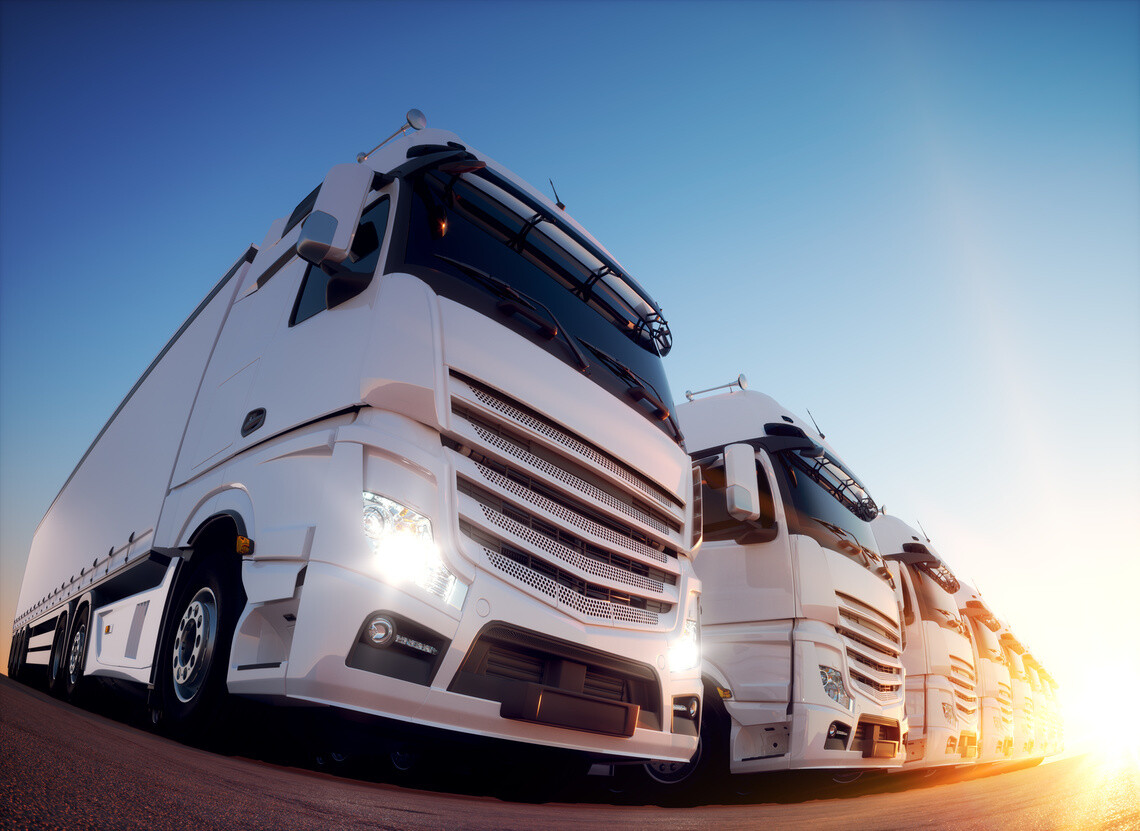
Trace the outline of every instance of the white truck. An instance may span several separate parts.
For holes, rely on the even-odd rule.
[[[901,624],[890,575],[878,553],[870,523],[879,511],[863,487],[817,431],[766,395],[749,390],[743,375],[726,392],[704,397],[690,392],[677,410],[691,453],[701,469],[704,541],[697,569],[703,588],[701,622],[706,711],[697,755],[689,764],[651,763],[644,770],[657,783],[701,790],[724,782],[726,773],[745,774],[782,770],[830,769],[861,770],[897,767],[904,761],[900,751],[905,730]]]
[[[1048,670],[1034,659],[1035,668],[1041,685],[1039,699],[1042,703],[1042,717],[1046,719],[1045,742],[1042,752],[1046,755],[1061,753],[1064,749],[1063,731],[1063,722],[1057,692],[1057,682]]]
[[[152,363],[72,472],[35,533],[14,621],[13,676],[44,674],[53,691],[75,695],[89,678],[116,679],[147,687],[153,716],[186,732],[204,725],[226,692],[272,702],[325,706],[384,719],[384,736],[464,735],[612,760],[689,759],[697,746],[701,701],[698,585],[690,562],[700,529],[693,515],[693,468],[683,446],[662,364],[671,336],[658,306],[595,240],[555,203],[450,132],[424,128],[422,113],[411,111],[407,124],[374,151],[331,169],[323,183],[243,254]]]
[[[1049,692],[1049,682],[1045,681],[1044,669],[1031,652],[1026,651],[1021,660],[1025,666],[1025,673],[1029,680],[1029,689],[1033,690],[1034,711],[1033,728],[1033,749],[1032,756],[1049,756],[1053,751],[1053,717],[1055,717]]]
[[[1000,762],[1013,758],[1014,720],[1013,695],[1009,663],[999,638],[1001,623],[972,585],[962,583],[956,597],[960,613],[969,624],[969,631],[977,670],[979,707],[978,763]]]
[[[894,516],[882,514],[871,523],[881,552],[894,578],[896,596],[902,610],[905,638],[903,654],[908,729],[904,770],[973,763],[978,754],[979,712],[978,673],[967,621],[961,616],[955,596],[961,585],[926,536]]]
[[[1002,621],[998,636],[1010,671],[1013,713],[1013,743],[1012,758],[1016,760],[1035,756],[1036,720],[1036,711],[1034,692],[1022,657],[1026,649],[1013,634],[1006,622]]]

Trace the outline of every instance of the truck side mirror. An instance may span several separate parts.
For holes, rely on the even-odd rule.
[[[755,452],[751,446],[746,444],[735,444],[726,446],[724,451],[726,483],[725,493],[728,515],[739,521],[754,521],[760,518],[760,504],[759,489],[757,477]]]
[[[348,163],[335,166],[329,172],[320,188],[312,210],[303,223],[296,247],[297,254],[304,260],[318,267],[342,263],[348,257],[367,197],[373,186],[378,174],[366,165]]]

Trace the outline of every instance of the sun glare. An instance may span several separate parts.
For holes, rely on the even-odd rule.
[[[1126,722],[1108,703],[1107,689],[1112,688],[1123,691],[1140,689],[1140,668],[1134,665],[1118,664],[1110,666],[1100,665],[1089,677],[1089,684],[1078,690],[1072,690],[1064,705],[1066,746],[1068,750],[1078,752],[1086,751],[1100,757],[1107,766],[1140,768],[1140,748]],[[1112,679],[1107,685],[1106,679]]]

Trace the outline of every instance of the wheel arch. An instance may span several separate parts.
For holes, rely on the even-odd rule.
[[[176,538],[179,547],[191,547],[203,531],[214,523],[228,520],[233,522],[238,535],[252,537],[254,532],[254,508],[252,499],[246,489],[239,485],[231,484],[211,491],[198,502],[182,523]]]
[[[241,556],[238,552],[236,544],[238,537],[247,537],[249,533],[249,519],[252,515],[252,502],[243,488],[231,487],[204,498],[184,524],[178,538],[184,559],[166,598],[157,643],[155,660],[151,664],[150,686],[153,691],[161,682],[159,675],[160,658],[159,653],[175,623],[173,605],[194,573],[201,568],[213,569],[220,577],[238,587],[244,604],[245,592],[242,583]]]

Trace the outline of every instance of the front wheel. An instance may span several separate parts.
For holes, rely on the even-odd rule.
[[[190,576],[172,607],[172,614],[160,651],[160,682],[163,719],[172,732],[187,736],[193,729],[198,736],[202,729],[211,727],[223,704],[231,638],[240,607],[237,589],[223,583],[211,570],[200,568]]]
[[[634,778],[632,790],[649,801],[665,804],[704,804],[717,801],[723,794],[730,778],[728,737],[729,725],[728,715],[716,707],[708,706],[705,712],[696,751],[688,762],[651,761],[634,767],[630,773]]]

